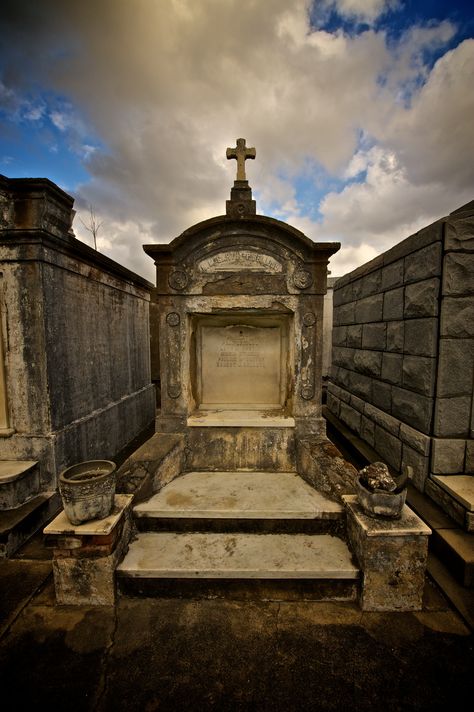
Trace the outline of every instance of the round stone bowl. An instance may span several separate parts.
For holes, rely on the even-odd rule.
[[[59,488],[65,513],[70,523],[76,526],[87,521],[106,518],[113,511],[116,482],[116,464],[106,460],[92,460],[70,466],[59,474]]]
[[[377,490],[371,491],[364,486],[358,477],[356,485],[358,501],[364,513],[372,517],[393,518],[399,518],[406,500],[406,487],[400,492],[388,492],[381,490]]]

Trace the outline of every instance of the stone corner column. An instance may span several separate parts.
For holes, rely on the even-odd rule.
[[[347,528],[350,544],[362,571],[360,602],[362,610],[371,611],[412,611],[421,610],[428,550],[428,537],[431,533],[430,529],[408,506],[404,505],[400,519],[386,519],[369,517],[360,508],[356,495],[343,495],[343,500],[347,514]]]

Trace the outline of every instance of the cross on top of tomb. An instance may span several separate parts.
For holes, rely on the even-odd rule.
[[[227,159],[237,159],[237,174],[236,181],[246,181],[245,164],[245,160],[250,159],[255,159],[256,155],[256,151],[254,147],[250,148],[246,148],[246,139],[242,138],[238,138],[236,141],[236,148],[227,148],[226,155]]]

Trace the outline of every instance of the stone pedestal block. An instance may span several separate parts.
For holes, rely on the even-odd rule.
[[[400,519],[396,520],[369,517],[362,512],[355,495],[345,495],[343,500],[347,510],[347,520],[349,541],[363,572],[360,603],[363,610],[374,611],[400,611],[421,610],[428,546],[428,535],[432,532],[415,513],[404,505]]]
[[[56,597],[58,604],[75,605],[115,605],[115,569],[122,559],[127,550],[131,532],[131,510],[132,495],[119,494],[115,496],[114,509],[106,519],[90,521],[77,526],[71,525],[63,510],[44,530],[46,545],[53,548],[53,569]]]

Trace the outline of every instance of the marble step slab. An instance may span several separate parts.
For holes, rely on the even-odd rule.
[[[40,475],[38,462],[34,461],[26,461],[4,460],[0,462],[0,510],[8,510],[17,508],[33,498],[39,493],[40,485]]]

